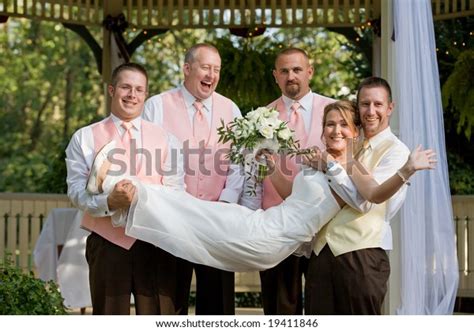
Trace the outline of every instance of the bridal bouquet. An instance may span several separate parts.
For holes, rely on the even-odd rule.
[[[221,127],[218,128],[219,142],[231,142],[230,150],[227,156],[234,163],[244,166],[246,171],[246,175],[255,177],[253,190],[251,187],[251,192],[255,194],[255,187],[258,182],[262,182],[267,173],[267,167],[264,160],[256,160],[256,155],[262,150],[266,149],[276,153],[295,154],[298,150],[298,145],[292,130],[288,128],[287,123],[278,118],[279,114],[276,109],[264,107],[260,107],[246,114],[245,117],[235,119],[226,126],[223,122]]]

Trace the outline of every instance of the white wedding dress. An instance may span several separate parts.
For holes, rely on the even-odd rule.
[[[305,169],[296,176],[293,185],[292,193],[282,204],[265,210],[254,210],[235,204],[200,200],[183,191],[174,190],[164,186],[135,183],[137,187],[136,198],[129,210],[125,227],[127,235],[151,243],[176,256],[192,262],[230,271],[248,271],[269,269],[277,264],[293,253],[303,243],[311,241],[313,235],[321,229],[340,209],[330,190],[323,174],[311,169]]]

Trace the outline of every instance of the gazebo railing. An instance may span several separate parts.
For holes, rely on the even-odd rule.
[[[0,0],[0,15],[62,22],[75,24],[100,26],[107,12],[123,12],[130,26],[138,29],[201,28],[244,28],[269,27],[305,27],[324,26],[328,27],[347,26],[359,26],[369,21],[380,17],[380,0],[121,0]],[[447,19],[474,14],[474,0],[432,0],[433,15],[435,19]]]
[[[32,255],[35,245],[43,225],[50,211],[55,208],[66,208],[73,207],[66,195],[56,194],[33,194],[11,193],[0,193],[0,260],[4,260],[5,254],[11,254],[19,267],[26,271],[35,270]],[[260,292],[260,282],[258,272],[243,272],[235,274],[235,288],[237,292]],[[193,290],[195,286],[195,282],[193,278]]]

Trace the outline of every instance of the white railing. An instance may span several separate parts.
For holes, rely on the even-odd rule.
[[[55,208],[67,208],[72,206],[66,195],[54,194],[31,194],[9,193],[0,193],[0,258],[2,261],[6,253],[12,254],[18,266],[25,270],[35,270],[32,257],[32,253],[42,227],[50,211]],[[244,273],[236,273],[235,280],[235,287],[237,292],[260,292],[260,282],[258,272],[246,272]]]

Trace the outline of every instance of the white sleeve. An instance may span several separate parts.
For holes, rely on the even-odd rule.
[[[73,136],[66,150],[67,183],[68,187],[67,194],[73,204],[78,208],[94,217],[100,217],[111,216],[114,212],[109,210],[107,200],[108,194],[91,195],[86,190],[86,186],[95,153],[94,152],[92,134],[90,128],[86,127],[76,132]]]
[[[237,203],[241,194],[244,180],[244,178],[239,165],[231,164],[229,167],[227,176],[225,186],[220,195],[219,200],[233,203]],[[234,118],[241,117],[241,113],[239,109],[235,103],[233,103],[233,110],[232,108]]]
[[[343,167],[336,163],[333,167],[326,172],[326,176],[331,187],[345,202],[353,208],[361,212],[365,213],[371,209],[373,204],[364,199],[358,192],[354,184]],[[376,168],[373,170],[372,175],[379,185],[395,174],[397,170],[401,168],[407,160],[409,153],[408,148],[397,146],[389,150],[384,156]],[[406,192],[406,184],[399,191],[388,200],[387,211],[388,220],[392,217],[401,206],[405,198]]]
[[[155,95],[147,100],[145,103],[144,108],[142,115],[142,118],[153,123],[161,125],[163,124],[163,103],[161,95]]]
[[[183,158],[182,149],[182,145],[176,137],[168,132],[168,153],[164,163],[163,164],[163,185],[164,185],[177,190],[185,190],[184,173]]]

